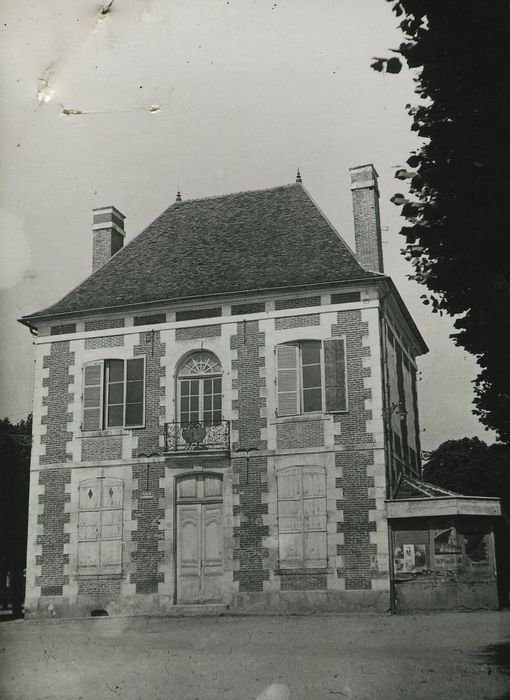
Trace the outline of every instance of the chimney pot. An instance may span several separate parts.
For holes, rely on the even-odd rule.
[[[383,258],[379,203],[378,176],[373,164],[368,164],[350,168],[355,236],[356,255],[361,265],[367,270],[377,272],[383,272]]]
[[[100,207],[93,210],[93,223],[92,227],[93,235],[93,246],[92,267],[93,273],[101,267],[116,253],[123,247],[125,234],[124,227],[125,216],[114,206]]]

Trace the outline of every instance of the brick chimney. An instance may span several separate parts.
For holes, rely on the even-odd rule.
[[[373,164],[368,164],[350,168],[355,236],[356,257],[366,270],[383,273],[383,259],[379,204],[378,176]]]
[[[111,257],[123,247],[125,234],[124,229],[124,222],[125,216],[117,209],[113,206],[98,208],[93,210],[93,244],[92,267],[93,272],[104,265]]]

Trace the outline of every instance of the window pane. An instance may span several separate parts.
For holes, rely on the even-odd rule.
[[[126,390],[126,402],[131,403],[139,402],[140,404],[143,400],[143,381],[131,381],[127,383]]]
[[[217,410],[221,411],[221,399],[222,399],[221,395],[215,395],[213,398],[213,406],[215,410]]]
[[[221,423],[221,420],[222,416],[221,411],[213,411],[213,421],[212,419],[213,424],[217,425]]]
[[[211,379],[205,379],[203,380],[204,390],[204,394],[211,394],[212,392],[212,386],[213,384]]]
[[[320,365],[310,365],[308,366],[303,366],[303,388],[321,388],[321,370]]]
[[[124,360],[107,360],[108,372],[108,377],[109,381],[113,382],[118,381],[124,381]]]
[[[213,383],[214,393],[221,393],[221,377],[216,377],[218,378],[214,378]]]
[[[143,404],[139,403],[126,404],[126,426],[142,425],[143,421]]]
[[[128,360],[126,373],[127,377],[127,381],[134,380],[144,380],[144,362],[143,358],[135,358],[137,359]]]
[[[194,395],[194,396],[191,397],[190,405],[192,411],[198,411],[199,405],[199,397]]]
[[[108,389],[108,401],[110,405],[121,404],[123,403],[124,395],[124,387],[123,383],[110,383]]]
[[[320,355],[321,341],[303,341],[301,344],[302,365],[312,364],[316,364],[320,363]]]
[[[189,415],[189,421],[190,423],[194,423],[199,422],[199,415],[198,411],[191,411]]]
[[[190,384],[189,380],[184,380],[180,382],[181,394],[183,396],[188,396],[190,392]]]
[[[322,410],[321,389],[317,388],[318,389],[305,389],[303,392],[303,412],[317,412]]]
[[[210,395],[204,395],[204,412],[207,411],[211,410],[212,406],[212,396]]]
[[[190,391],[191,395],[196,396],[200,395],[199,394],[199,388],[200,382],[197,380],[193,380],[190,382],[191,388],[190,386]]]
[[[108,406],[108,418],[107,427],[119,427],[123,425],[123,405],[119,405],[115,406]]]

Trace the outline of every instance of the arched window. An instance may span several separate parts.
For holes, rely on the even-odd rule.
[[[220,423],[222,418],[222,370],[220,362],[211,352],[201,351],[189,355],[183,362],[178,373],[177,381],[178,385],[179,422],[184,424],[195,423],[201,423],[205,425],[215,425]]]

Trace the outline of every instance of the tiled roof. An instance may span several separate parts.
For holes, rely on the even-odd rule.
[[[275,188],[180,202],[171,206],[115,256],[57,303],[25,319],[129,305],[256,290],[295,287],[384,276],[363,269],[352,252],[320,211],[300,183]]]
[[[408,475],[402,475],[399,481],[396,492],[393,498],[395,500],[405,500],[415,498],[438,497],[453,496],[451,497],[461,496],[461,494],[450,491]]]

